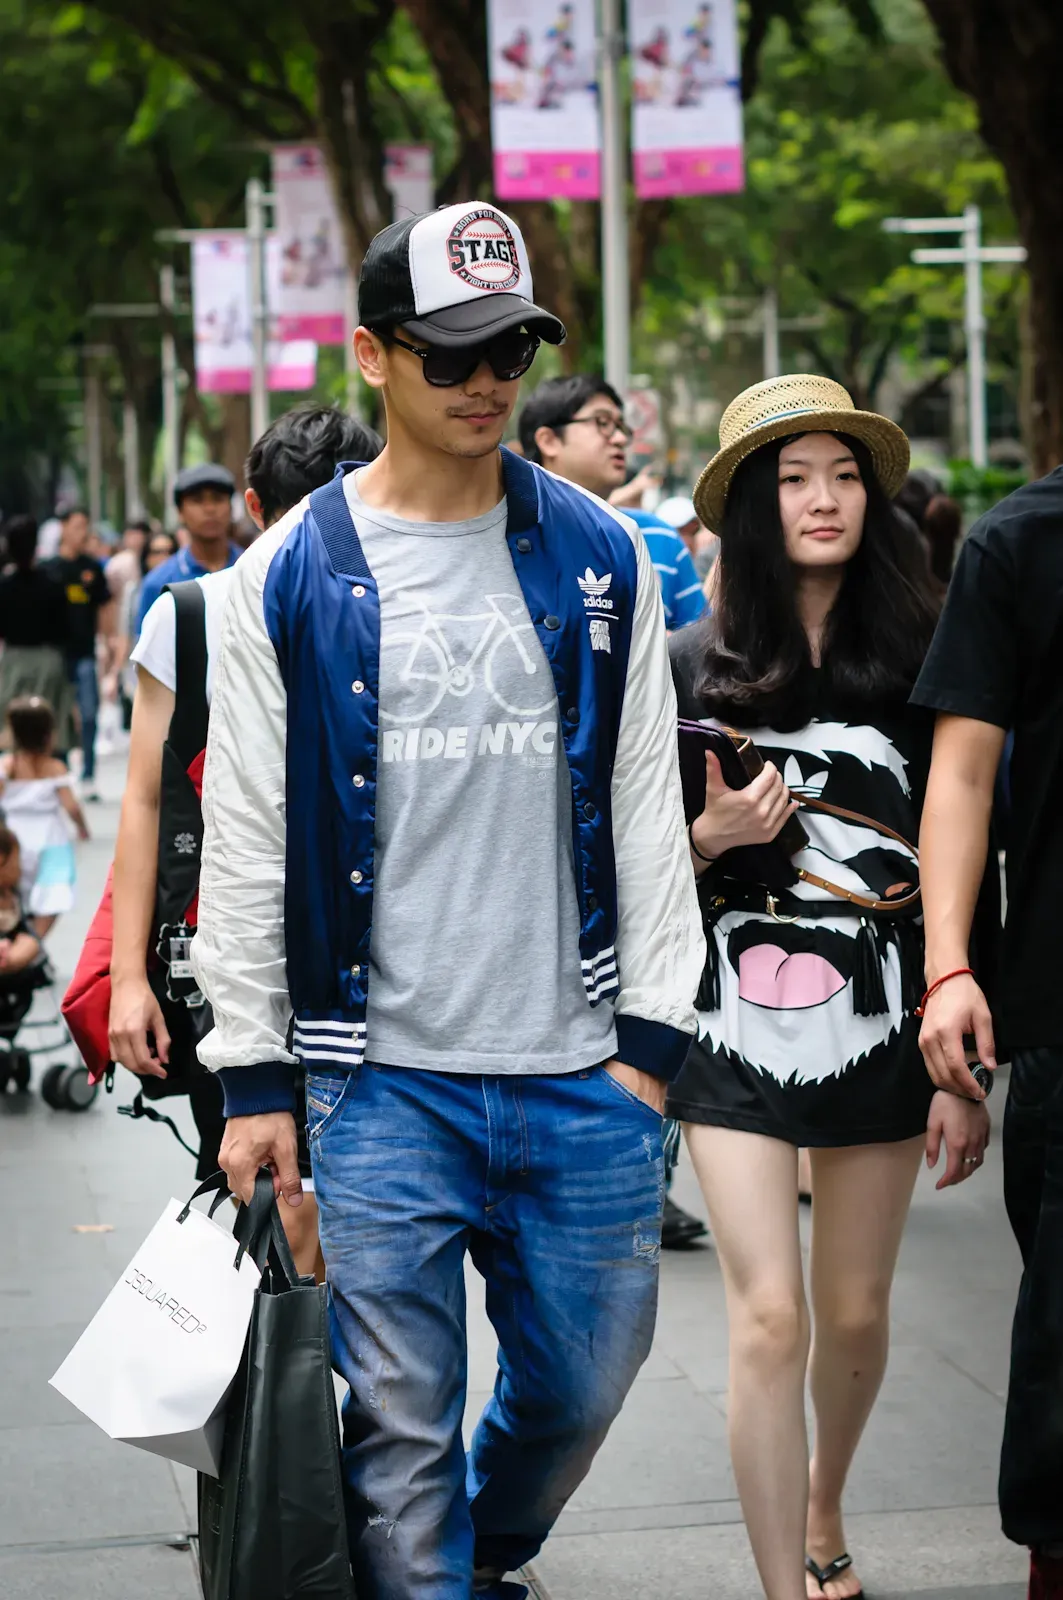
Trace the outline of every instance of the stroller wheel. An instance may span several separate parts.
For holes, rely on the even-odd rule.
[[[79,1061],[64,1067],[56,1085],[56,1093],[63,1108],[75,1112],[85,1111],[96,1101],[99,1086],[90,1082],[88,1069],[83,1062]]]
[[[30,1054],[24,1049],[16,1049],[11,1052],[10,1063],[10,1074],[18,1091],[23,1092],[29,1091],[32,1066]]]
[[[48,1067],[41,1080],[40,1091],[43,1099],[52,1109],[59,1110],[63,1108],[64,1100],[58,1095],[58,1085],[60,1077],[69,1069],[67,1063],[56,1063]]]

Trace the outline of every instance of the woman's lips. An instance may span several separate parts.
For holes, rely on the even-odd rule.
[[[801,1010],[821,1005],[845,988],[847,980],[825,958],[810,952],[791,954],[772,944],[763,944],[744,950],[739,959],[739,998],[762,1007],[781,1010]]]

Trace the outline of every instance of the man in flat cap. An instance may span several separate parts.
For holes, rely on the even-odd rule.
[[[176,478],[174,498],[182,521],[189,534],[189,544],[144,577],[135,625],[138,636],[147,611],[168,584],[201,577],[232,565],[242,552],[232,538],[232,497],[236,488],[233,476],[223,465],[206,463],[184,469]]]

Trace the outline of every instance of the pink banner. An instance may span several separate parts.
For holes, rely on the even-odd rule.
[[[539,152],[515,153],[496,152],[494,156],[495,194],[508,199],[527,200],[561,197],[573,199],[598,199],[600,192],[600,158],[598,152]]]
[[[203,232],[195,239],[192,249],[192,289],[196,376],[196,386],[200,393],[249,393],[252,368],[248,247],[244,231]],[[313,341],[270,338],[267,349],[269,389],[274,390],[306,390],[316,382],[317,345]],[[275,235],[268,237],[266,247],[267,280],[275,281],[281,245]]]
[[[321,150],[315,145],[275,145],[272,157],[276,228],[280,240],[276,268],[269,287],[269,301],[280,339],[312,340],[320,344],[343,345],[346,341],[344,307],[345,303],[346,261],[344,240],[327,167]]]
[[[715,149],[701,149],[636,152],[634,158],[635,187],[641,198],[740,192],[744,187],[743,150],[740,146]]]
[[[636,195],[645,198],[736,192],[744,187],[738,43],[734,0],[628,0],[628,26],[632,73],[633,122],[632,143]]]
[[[495,190],[499,199],[597,199],[600,192],[600,134],[596,71],[595,0],[489,0],[488,10]]]

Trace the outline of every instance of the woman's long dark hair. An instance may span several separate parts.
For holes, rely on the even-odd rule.
[[[801,726],[812,714],[813,665],[807,636],[797,610],[795,570],[786,552],[779,505],[779,453],[793,437],[765,443],[737,468],[728,492],[722,524],[713,610],[705,625],[705,650],[695,690],[713,715],[744,725]],[[860,440],[839,432],[836,436],[852,452],[866,490],[867,501],[862,540],[848,567],[824,631],[820,663],[828,685],[839,699],[863,703],[905,696],[913,685],[930,642],[939,609],[922,544],[895,514],[874,472],[870,452]]]

